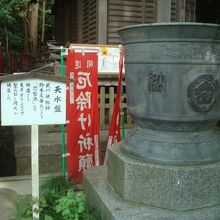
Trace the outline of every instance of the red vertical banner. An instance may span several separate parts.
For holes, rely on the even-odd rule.
[[[82,182],[82,172],[87,169],[93,166],[100,166],[100,133],[99,122],[98,99],[98,57],[97,52],[87,52],[83,53],[72,51],[67,55],[67,76],[73,79],[73,83],[68,83],[69,89],[67,95],[67,117],[68,121],[67,128],[67,149],[68,155],[67,159],[68,171],[69,176],[74,182],[78,183]]]
[[[107,144],[107,148],[105,157],[104,164],[107,164],[108,156],[108,148],[112,145],[120,141],[121,141],[121,134],[120,130],[121,120],[121,100],[122,82],[123,63],[124,57],[124,52],[123,48],[122,48],[120,56],[119,65],[119,75],[117,91],[115,103],[112,117],[109,129],[108,139]]]

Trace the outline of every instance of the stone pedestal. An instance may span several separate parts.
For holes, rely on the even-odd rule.
[[[148,163],[132,158],[121,152],[122,142],[112,147],[109,154],[108,182],[122,199],[170,210],[181,211],[185,211],[198,209],[213,206],[220,205],[220,162],[211,164],[194,166],[171,166]]]
[[[86,194],[89,204],[93,208],[100,214],[103,220],[220,220],[220,163],[215,163],[207,165],[195,166],[173,166],[157,165],[140,161],[134,158],[129,157],[122,153],[120,148],[123,143],[112,146],[109,152],[109,168],[105,167],[97,167],[87,170],[84,174],[84,178],[83,189]]]

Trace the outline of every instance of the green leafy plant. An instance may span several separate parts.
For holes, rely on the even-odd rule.
[[[92,211],[88,208],[85,197],[83,193],[76,193],[74,190],[74,185],[63,176],[58,176],[48,179],[40,188],[40,193],[39,206],[40,206],[39,210],[34,211],[40,214],[40,220],[102,220],[99,216],[94,210]],[[26,196],[17,199],[16,208],[17,208],[17,212],[11,220],[28,220],[32,219],[32,207],[35,201],[30,196]]]
[[[17,200],[16,199],[16,204],[15,204],[17,212],[14,215],[11,219],[12,220],[27,220],[32,219],[32,207],[34,203],[34,201],[33,201],[31,196],[27,195],[29,196],[21,196],[16,198]]]
[[[45,201],[45,205],[44,207],[40,206],[42,207],[41,214],[43,216],[50,216],[53,218],[57,217],[55,218],[58,220],[63,219],[61,214],[57,213],[55,207],[56,203],[55,202],[63,196],[65,196],[69,189],[70,190],[74,189],[74,185],[64,177],[62,176],[56,176],[49,179],[41,186],[40,191],[40,198]]]
[[[88,205],[87,208],[86,207],[84,214],[83,212],[82,219],[85,220],[102,220],[100,215],[99,212],[98,214],[96,210],[88,208]]]
[[[65,220],[79,220],[82,215],[85,211],[85,198],[83,194],[79,194],[77,195],[73,190],[69,190],[66,195],[59,199],[57,201],[56,211],[59,213],[61,213],[64,219]]]

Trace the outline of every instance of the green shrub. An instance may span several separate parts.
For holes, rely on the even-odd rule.
[[[73,190],[74,189],[74,185],[64,177],[62,176],[58,176],[48,179],[40,188],[40,204],[44,203],[44,207],[40,206],[42,207],[42,210],[40,210],[41,215],[44,216],[48,215],[54,218],[56,218],[56,220],[61,220],[63,219],[61,214],[56,212],[55,205],[56,207],[56,201],[62,197],[66,195],[69,190]]]
[[[19,196],[21,197],[16,197],[16,202],[15,204],[17,212],[14,215],[11,219],[12,220],[31,220],[32,218],[32,207],[34,203],[31,196]]]
[[[61,198],[57,200],[57,204],[56,209],[57,213],[61,213],[64,219],[65,220],[77,220],[82,219],[82,215],[85,211],[85,198],[83,194],[79,194],[77,195],[73,190],[69,190],[66,195]]]
[[[91,211],[87,206],[85,197],[83,193],[76,193],[74,190],[74,185],[63,176],[58,176],[48,179],[40,188],[40,195],[39,206],[40,206],[39,210],[34,210],[40,214],[40,220],[102,220],[99,216],[95,211]],[[30,196],[23,196],[18,198],[16,204],[17,211],[14,216],[11,220],[32,220],[32,206],[34,202]]]

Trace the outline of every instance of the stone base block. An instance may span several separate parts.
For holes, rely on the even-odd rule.
[[[220,206],[216,206],[202,209],[198,209],[190,211],[180,212],[171,211],[157,208],[149,206],[134,202],[130,202],[122,199],[117,195],[113,189],[107,182],[107,171],[106,167],[95,167],[85,171],[84,176],[83,189],[87,197],[90,206],[95,209],[100,215],[103,220],[220,220]]]
[[[109,151],[109,158],[108,181],[113,188],[123,199],[170,210],[180,211],[184,211],[203,208],[213,206],[220,205],[220,163],[216,163],[203,165],[189,166],[169,166],[143,162],[141,161],[126,155],[121,151],[122,142],[111,147]]]
[[[39,172],[40,174],[51,173],[61,173],[62,170],[61,165],[62,156],[61,155],[61,144],[51,143],[49,143],[45,144],[41,143],[39,149]],[[30,175],[31,173],[31,146],[27,144],[22,144],[24,145],[15,145],[16,168],[16,175],[20,176],[21,175]]]

